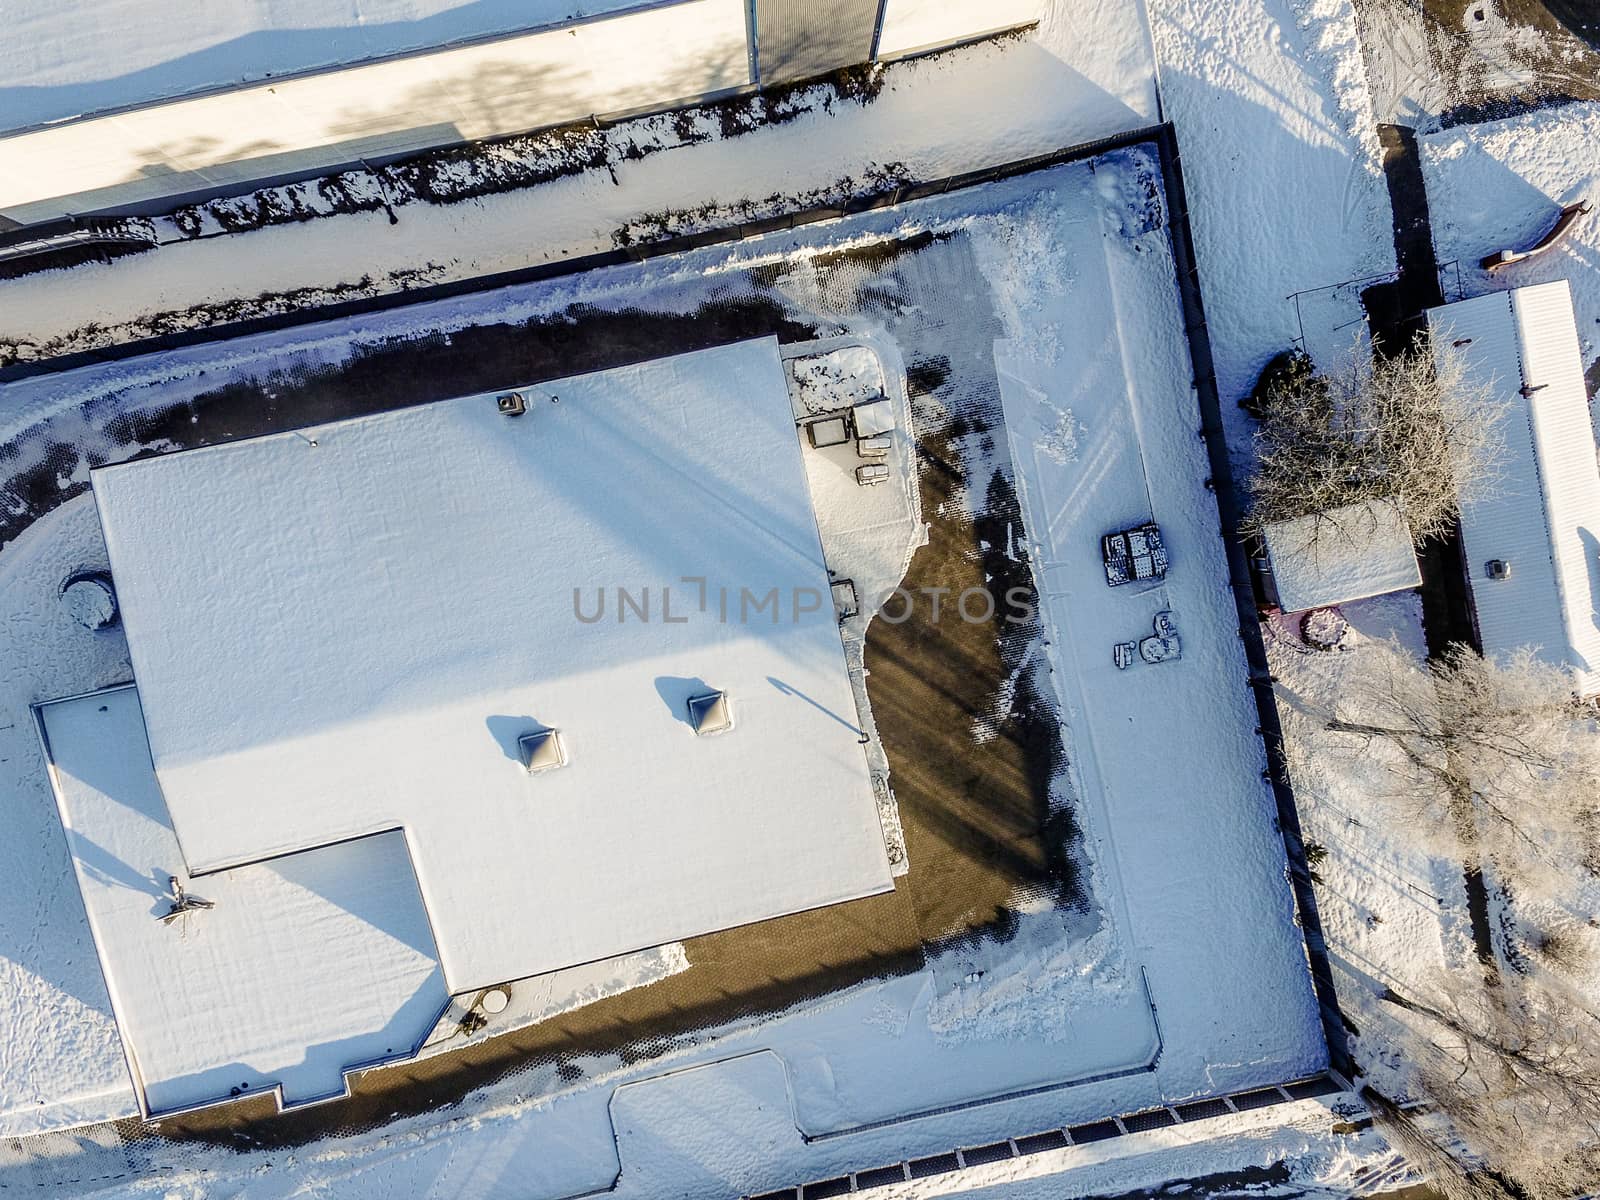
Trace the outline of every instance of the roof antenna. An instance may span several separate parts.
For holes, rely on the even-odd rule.
[[[159,920],[164,924],[169,923],[188,912],[197,910],[210,909],[215,906],[213,901],[189,895],[184,888],[177,876],[169,876],[168,885],[172,902],[167,912],[159,915]]]

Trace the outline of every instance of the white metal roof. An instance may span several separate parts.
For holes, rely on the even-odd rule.
[[[184,876],[184,864],[152,769],[136,690],[125,687],[44,705],[37,710],[68,845],[127,1055],[146,1112],[159,1114],[279,1088],[285,1105],[304,1103],[344,1093],[346,1069],[410,1055],[433,1027],[449,998],[402,834],[389,832],[193,880],[188,890],[216,906],[163,923],[158,917],[169,909],[168,876]]]
[[[1572,667],[1585,694],[1600,690],[1600,480],[1576,326],[1565,280],[1485,295],[1431,310],[1428,317],[1438,345],[1458,347],[1475,377],[1491,381],[1495,399],[1508,407],[1501,428],[1503,453],[1495,494],[1463,505],[1461,530],[1482,648],[1491,655],[1524,646],[1537,646],[1545,659]],[[1496,558],[1511,565],[1509,578],[1489,579],[1485,565]]]
[[[891,888],[892,884],[777,344],[769,338],[529,388],[526,416],[503,416],[489,394],[101,469],[93,478],[158,778],[191,870],[214,870],[373,832],[404,827],[452,992],[496,983]],[[736,696],[738,724],[726,737],[694,737],[686,699],[712,689]],[[567,765],[530,776],[518,741],[539,727],[559,728]],[[649,607],[649,621],[621,603],[620,590]]]
[[[642,108],[658,107],[749,82],[746,14],[741,0],[672,0],[569,26],[551,27],[318,73],[266,79],[214,93],[185,96],[0,136],[0,211],[23,222],[223,188],[265,178],[313,174],[376,158]],[[337,36],[350,31],[311,31],[290,38],[287,30],[235,39],[248,48],[164,63],[149,74],[102,84],[67,84],[61,90],[5,87],[7,41],[0,39],[0,126],[11,126],[8,95],[22,100],[21,111],[85,110],[75,104],[138,103],[148,93],[178,95],[190,79],[208,79],[273,61],[268,48],[281,42],[285,61],[325,61],[390,40]],[[550,21],[553,5],[542,3],[523,10],[527,25]],[[154,27],[163,36],[182,22],[147,17],[141,7],[142,28]],[[54,11],[100,16],[93,7],[56,5]],[[220,4],[205,8],[244,12],[249,25],[254,6]]]
[[[1393,505],[1377,500],[1341,507],[1327,513],[1269,525],[1262,530],[1281,607],[1291,613],[1419,586],[1421,579],[1410,530],[1402,515]]]

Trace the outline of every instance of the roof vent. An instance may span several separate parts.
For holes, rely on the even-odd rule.
[[[533,774],[565,766],[567,761],[562,740],[558,731],[554,729],[543,729],[520,736],[518,744],[522,760],[528,772]]]
[[[1490,559],[1485,565],[1485,571],[1488,578],[1497,581],[1509,579],[1512,573],[1511,564],[1505,560],[1497,559]]]
[[[502,414],[512,416],[522,415],[526,410],[526,403],[525,398],[521,392],[513,391],[497,395],[496,400],[498,411]]]
[[[731,704],[726,692],[715,691],[689,697],[687,704],[689,721],[696,734],[704,736],[720,733],[731,729],[733,724]]]

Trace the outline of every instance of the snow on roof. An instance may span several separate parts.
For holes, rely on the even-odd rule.
[[[382,834],[227,871],[191,883],[190,892],[215,906],[164,922],[159,917],[170,909],[169,876],[184,876],[184,865],[150,761],[137,692],[128,686],[43,705],[37,710],[61,817],[116,1018],[146,1114],[166,1113],[281,1087],[281,1101],[288,1106],[344,1094],[346,1069],[413,1054],[449,1000],[424,909],[400,833]]]
[[[1429,319],[1438,345],[1452,344],[1462,352],[1473,376],[1491,382],[1494,399],[1503,404],[1501,476],[1493,495],[1462,505],[1463,543],[1482,650],[1491,655],[1524,646],[1538,647],[1544,659],[1573,668],[1584,695],[1600,691],[1600,563],[1600,477],[1569,287],[1565,280],[1481,296],[1430,310]],[[1510,566],[1509,576],[1491,579],[1487,565],[1495,559]]]
[[[248,86],[179,98],[0,136],[0,210],[23,222],[227,187],[263,179],[344,169],[362,160],[548,127],[599,114],[660,107],[749,82],[746,15],[739,0],[670,0],[574,25],[541,29],[328,71],[260,80]],[[0,115],[8,90],[0,85]]]
[[[637,7],[641,0],[363,0],[359,7],[330,5],[320,0],[275,0],[262,4],[217,4],[199,0],[166,0],[157,19],[143,0],[98,0],[93,4],[63,4],[48,0],[19,0],[7,5],[8,36],[0,46],[0,129],[15,129],[250,81],[268,79]]]
[[[201,873],[384,830],[405,829],[451,991],[480,987],[891,888],[891,879],[776,340],[764,339],[527,388],[527,414],[504,416],[487,394],[101,469],[92,476],[159,781],[191,871]],[[737,696],[737,731],[727,737],[695,738],[686,701],[711,690]],[[541,728],[559,729],[566,766],[530,775],[519,742]]]
[[[1376,500],[1344,506],[1330,512],[1267,525],[1263,532],[1280,606],[1287,612],[1296,612],[1420,586],[1420,573],[1408,524],[1392,504]]]

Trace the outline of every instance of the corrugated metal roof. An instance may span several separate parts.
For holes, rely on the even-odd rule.
[[[1438,346],[1453,345],[1461,351],[1474,378],[1490,381],[1493,397],[1507,407],[1500,431],[1503,448],[1499,482],[1492,495],[1462,505],[1462,534],[1483,652],[1491,655],[1524,646],[1538,647],[1544,659],[1572,667],[1585,694],[1600,690],[1600,476],[1568,283],[1559,281],[1479,297],[1430,310],[1428,317]],[[1511,565],[1508,578],[1490,579],[1485,564],[1498,559]]]
[[[1400,512],[1389,502],[1374,500],[1361,504],[1344,506],[1321,515],[1270,524],[1262,530],[1280,606],[1287,613],[1317,608],[1418,586],[1421,580],[1409,527]]]

